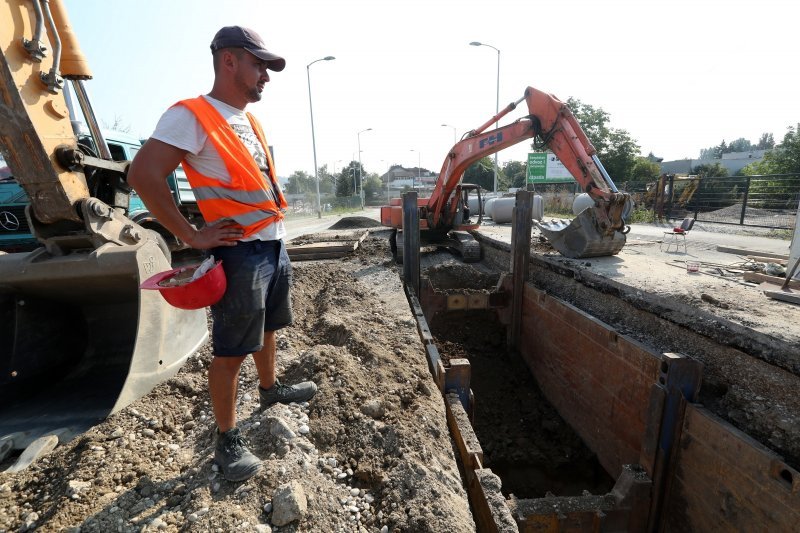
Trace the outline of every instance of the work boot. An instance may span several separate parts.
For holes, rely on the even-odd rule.
[[[286,404],[294,402],[302,402],[310,400],[315,394],[317,390],[316,384],[310,380],[293,385],[282,385],[279,380],[276,380],[273,386],[267,390],[259,386],[260,402],[261,409],[264,409],[276,403],[281,403]]]
[[[262,468],[262,462],[248,450],[246,439],[241,434],[239,428],[233,428],[223,433],[216,431],[216,442],[214,460],[221,468],[224,478],[230,481],[243,481],[255,475]]]

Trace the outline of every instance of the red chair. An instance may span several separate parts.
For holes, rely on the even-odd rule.
[[[672,245],[675,244],[675,251],[678,252],[681,244],[683,245],[684,253],[687,253],[686,236],[692,228],[695,221],[695,218],[684,218],[680,226],[674,228],[670,231],[665,231],[664,236],[661,242],[660,250],[664,252],[664,246],[666,243],[666,251],[669,252]]]

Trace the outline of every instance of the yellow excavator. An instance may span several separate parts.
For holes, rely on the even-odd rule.
[[[169,306],[157,291],[141,291],[140,282],[171,267],[169,249],[157,233],[142,227],[126,217],[130,191],[125,178],[129,162],[113,161],[92,109],[84,82],[93,78],[74,35],[61,0],[5,0],[0,7],[0,151],[12,173],[31,199],[25,216],[41,247],[29,253],[0,254],[0,459],[25,447],[41,436],[55,434],[64,442],[150,391],[158,383],[175,374],[183,362],[208,339],[205,310],[187,311]],[[79,142],[72,126],[78,112],[75,100],[92,135],[93,146]]]

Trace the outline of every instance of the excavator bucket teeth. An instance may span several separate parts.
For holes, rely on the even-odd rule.
[[[140,244],[124,246],[107,244],[91,252],[52,257],[43,247],[30,253],[0,255],[0,442],[21,451],[40,436],[54,434],[65,442],[147,393],[157,384],[175,374],[186,359],[203,345],[208,336],[205,310],[185,311],[167,305],[159,292],[139,290],[139,284],[155,273],[169,269],[170,265],[155,241],[147,240]]]
[[[553,247],[563,255],[570,258],[582,258],[617,255],[625,244],[626,238],[623,233],[616,231],[610,234],[602,232],[598,227],[596,214],[593,208],[588,208],[583,211],[570,222],[561,220],[546,222],[533,221]]]

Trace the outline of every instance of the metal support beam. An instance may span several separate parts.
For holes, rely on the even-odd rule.
[[[524,291],[530,260],[530,247],[532,224],[532,218],[533,192],[527,191],[517,191],[516,196],[516,203],[513,213],[511,244],[511,265],[512,287],[511,319],[507,333],[507,341],[509,348],[517,349],[521,336],[522,306]]]
[[[649,454],[654,461],[652,474],[653,488],[649,520],[649,531],[655,531],[661,522],[663,506],[669,492],[671,479],[674,475],[674,466],[675,447],[680,440],[684,419],[684,414],[687,402],[695,402],[701,386],[703,366],[699,361],[674,353],[665,353],[661,365],[657,386],[663,392],[661,401],[651,397],[651,407],[661,403],[662,407],[657,444],[654,454]],[[648,431],[649,435],[654,436],[652,431]]]
[[[419,295],[420,287],[420,243],[419,212],[417,204],[417,192],[413,191],[403,194],[403,273],[405,285],[410,288],[414,295]]]

